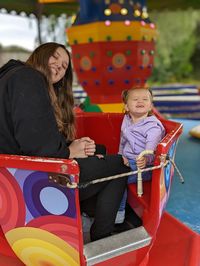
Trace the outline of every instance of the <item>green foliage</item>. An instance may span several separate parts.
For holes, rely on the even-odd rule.
[[[172,82],[181,81],[192,78],[194,75],[194,68],[192,58],[197,46],[198,40],[196,32],[196,28],[199,22],[200,12],[199,10],[188,10],[186,11],[171,11],[157,12],[151,13],[151,17],[152,21],[156,24],[159,32],[159,36],[156,48],[155,62],[153,74],[150,80],[154,82]]]
[[[196,45],[195,50],[191,58],[191,60],[194,70],[194,78],[199,79],[200,79],[200,20],[197,24],[195,32],[196,40]]]

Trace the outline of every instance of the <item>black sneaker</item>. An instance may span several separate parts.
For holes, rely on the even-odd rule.
[[[134,228],[136,227],[132,224],[128,222],[130,221],[125,220],[124,222],[119,224],[115,224],[113,232],[114,234],[116,233],[120,233]]]

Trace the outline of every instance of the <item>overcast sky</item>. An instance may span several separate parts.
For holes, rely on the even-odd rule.
[[[37,30],[35,20],[27,17],[24,18],[24,17],[12,15],[8,15],[0,14],[0,44],[4,46],[13,45],[17,45],[23,47],[27,49],[32,50],[35,48],[35,41],[37,34]]]

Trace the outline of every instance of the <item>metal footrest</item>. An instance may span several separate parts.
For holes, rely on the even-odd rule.
[[[91,242],[85,245],[84,246],[84,254],[86,258],[87,264],[87,266],[96,264],[97,263],[101,262],[114,257],[128,252],[133,251],[146,246],[150,244],[151,240],[151,238],[143,226],[133,229],[108,237],[98,240],[94,242]]]

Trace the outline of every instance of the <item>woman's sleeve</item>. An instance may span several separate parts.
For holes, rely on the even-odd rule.
[[[124,116],[121,126],[120,139],[119,148],[119,152],[117,153],[122,155],[125,141],[123,134],[123,130],[125,126],[126,122],[125,120],[125,116]]]
[[[21,151],[21,154],[26,155],[39,156],[52,157],[69,158],[69,149],[67,146],[65,139],[61,133],[59,132],[47,89],[47,85],[43,76],[37,71],[28,67],[25,67],[14,74],[8,85],[8,87],[11,105],[11,114],[13,122],[13,134],[15,137]]]

